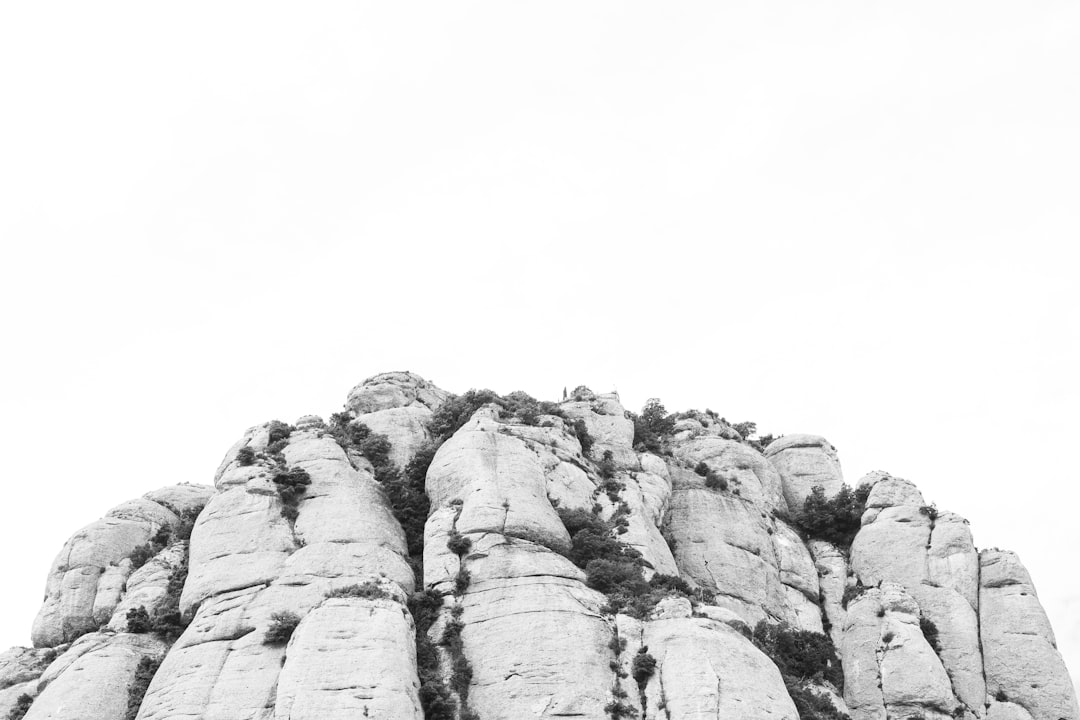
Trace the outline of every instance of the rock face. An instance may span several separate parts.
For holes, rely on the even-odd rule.
[[[391,372],[370,378],[349,392],[343,413],[253,426],[227,452],[210,486],[182,485],[159,489],[116,507],[71,537],[49,571],[44,602],[32,628],[34,646],[0,653],[0,718],[39,720],[353,720],[516,720],[550,718],[689,720],[723,717],[769,720],[947,720],[1080,720],[1076,697],[1029,575],[1012,552],[976,550],[966,520],[928,504],[914,484],[878,471],[861,479],[848,530],[818,526],[802,505],[816,486],[833,499],[844,484],[835,447],[817,435],[787,435],[771,443],[764,454],[712,411],[679,413],[644,434],[616,395],[579,388],[563,403],[538,403],[522,393],[451,395],[411,372]]]
[[[783,493],[789,512],[796,513],[800,511],[806,498],[815,486],[821,486],[827,496],[834,496],[844,482],[836,449],[823,437],[811,435],[787,435],[771,443],[766,449],[766,456],[779,473],[782,481]]]

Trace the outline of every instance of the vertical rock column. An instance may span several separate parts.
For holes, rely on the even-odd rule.
[[[165,659],[148,690],[138,718],[187,717],[213,719],[297,717],[347,718],[366,709],[388,719],[417,720],[421,715],[417,693],[412,624],[404,605],[404,594],[412,590],[414,577],[405,557],[405,539],[365,461],[354,464],[317,418],[301,423],[281,449],[285,467],[303,469],[311,479],[291,521],[272,478],[283,468],[268,459],[245,464],[239,451],[247,447],[256,456],[267,451],[272,425],[252,429],[228,454],[217,479],[218,490],[199,519],[191,538],[191,565],[180,608],[194,620]],[[325,664],[339,652],[343,635],[353,638],[352,646],[362,656],[381,634],[389,666],[398,660],[412,669],[397,681],[395,694],[372,688],[388,677],[372,662],[362,668],[368,677],[351,676],[335,690],[329,679],[340,669]],[[353,617],[357,623],[339,628],[340,637],[311,635],[324,626],[321,613],[309,619],[305,616],[327,603],[339,608],[339,615]],[[327,599],[334,590],[367,583],[397,586],[386,601],[365,598]],[[305,618],[288,644],[267,641],[267,632],[279,612]]]
[[[936,631],[935,645],[938,655],[926,659],[934,666],[939,658],[950,679],[955,695],[969,714],[979,717],[984,713],[985,690],[979,641],[977,597],[977,557],[966,521],[951,513],[940,513],[927,505],[913,484],[903,479],[883,476],[878,478],[868,496],[862,526],[852,545],[850,565],[860,583],[871,588],[885,582],[897,583],[913,598],[920,612],[922,627],[928,632]]]
[[[461,606],[463,656],[472,667],[469,704],[483,720],[513,720],[565,716],[604,720],[604,707],[610,700],[613,675],[604,659],[610,655],[611,628],[598,611],[606,599],[583,585],[583,572],[551,549],[566,550],[570,537],[548,499],[548,481],[542,456],[547,452],[565,454],[576,442],[556,427],[532,430],[550,435],[546,443],[534,442],[536,450],[483,409],[474,418],[441,446],[427,473],[427,491],[433,508],[425,534],[425,586],[455,593],[454,603]],[[445,546],[452,532],[470,540],[472,548],[459,559]],[[449,605],[435,629],[436,639],[448,620]]]
[[[1000,550],[987,550],[980,553],[979,603],[989,716],[997,720],[1031,717],[1035,720],[1076,720],[1080,714],[1071,680],[1056,646],[1054,635],[1027,571],[1014,553]]]

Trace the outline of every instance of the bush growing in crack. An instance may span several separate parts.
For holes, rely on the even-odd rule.
[[[831,639],[826,635],[810,631],[797,629],[783,623],[772,624],[762,620],[755,626],[752,640],[777,666],[785,678],[791,678],[797,681],[824,680],[830,682],[839,690],[843,691],[843,675],[842,668]]]
[[[135,548],[129,556],[131,563],[131,571],[139,569],[168,545],[171,539],[172,534],[168,526],[162,526],[149,541]]]
[[[634,426],[633,447],[639,451],[646,451],[659,454],[664,452],[664,445],[667,438],[673,433],[675,424],[675,415],[667,413],[665,408],[658,398],[653,398],[648,400],[639,415],[630,413]]]
[[[270,623],[264,637],[264,644],[284,644],[289,640],[302,618],[290,611],[280,611],[272,614]]]
[[[254,464],[256,460],[256,456],[254,450],[251,448],[246,446],[237,451],[236,460],[239,466],[250,466]]]
[[[451,533],[447,542],[447,548],[456,555],[461,557],[467,554],[471,548],[472,544],[471,540],[455,530]]]
[[[129,609],[126,615],[126,624],[128,633],[135,633],[139,634],[151,632],[154,628],[149,614],[144,605],[138,607]]]
[[[728,489],[729,484],[727,479],[712,470],[708,470],[706,474],[704,483],[706,487],[710,489],[723,491]]]
[[[810,537],[826,540],[842,548],[850,548],[852,542],[861,527],[861,519],[870,490],[870,485],[862,485],[853,492],[845,483],[833,498],[827,498],[821,486],[814,486],[804,502],[802,510],[794,520],[797,527]]]
[[[28,694],[23,693],[19,695],[14,706],[12,708],[7,717],[7,720],[21,720],[29,711],[34,699]]]
[[[335,589],[327,593],[326,598],[351,598],[374,599],[394,599],[393,595],[378,584],[371,581],[360,584],[355,584]]]
[[[842,608],[846,610],[850,602],[858,598],[870,588],[863,585],[860,580],[854,585],[846,586],[843,593],[841,603]]]
[[[693,589],[682,579],[672,576],[657,574],[648,582],[644,581],[643,568],[646,564],[639,551],[618,541],[613,535],[618,529],[616,522],[606,522],[584,510],[559,508],[557,510],[571,538],[571,548],[565,556],[586,572],[586,585],[607,595],[608,603],[603,610],[610,613],[622,612],[640,619],[646,617],[660,600],[672,593],[694,598]]]
[[[578,440],[582,450],[582,454],[588,457],[594,444],[594,439],[589,433],[586,424],[582,418],[577,418],[570,425],[571,430]]]
[[[161,665],[161,660],[149,657],[144,657],[140,659],[128,690],[127,706],[124,720],[135,720],[151,681]]]
[[[941,651],[938,628],[934,622],[924,616],[920,616],[920,628],[924,637],[936,654],[940,655]]]
[[[293,468],[283,467],[275,473],[272,479],[282,503],[281,513],[290,523],[295,522],[298,516],[298,506],[302,495],[306,493],[307,488],[311,483],[310,475],[303,468]]]

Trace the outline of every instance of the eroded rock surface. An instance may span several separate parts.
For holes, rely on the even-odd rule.
[[[834,447],[823,437],[811,435],[787,435],[769,444],[764,455],[776,469],[781,477],[783,492],[789,512],[798,513],[802,508],[806,498],[815,486],[821,486],[827,497],[834,496],[844,482],[837,453]]]
[[[994,703],[990,711],[999,716],[1015,715],[1019,712],[1015,707],[995,709],[997,705],[1019,706],[1036,720],[1059,718],[1073,720],[1080,715],[1071,680],[1057,649],[1054,634],[1038,599],[1029,575],[1014,553],[988,549],[980,554],[980,576],[979,601],[988,701]]]
[[[350,720],[364,717],[419,720],[446,701],[455,720],[518,720],[552,718],[671,720],[734,718],[797,720],[796,701],[823,703],[856,720],[1080,720],[1075,693],[1029,576],[1013,553],[975,550],[967,520],[928,504],[914,484],[877,470],[858,483],[868,491],[861,526],[850,547],[806,536],[799,513],[814,486],[833,497],[844,482],[835,448],[818,435],[784,435],[761,453],[715,413],[680,412],[670,433],[634,447],[634,424],[615,393],[597,394],[580,387],[564,403],[537,405],[519,392],[478,408],[432,433],[431,417],[451,395],[411,372],[376,375],[355,387],[329,425],[316,415],[251,427],[226,453],[210,486],[174,485],[119,505],[71,537],[50,569],[45,600],[32,629],[35,649],[17,648],[0,655],[0,718],[31,701],[28,720],[121,718],[137,705],[139,720]],[[753,628],[761,621],[780,633],[828,633],[842,662],[843,690],[836,674],[795,675]],[[630,567],[630,599],[604,587],[626,565],[592,565],[566,527],[591,527],[595,548],[614,540]],[[350,437],[347,423],[362,423],[389,441],[389,455]],[[409,475],[400,472],[422,449],[431,466]],[[290,495],[289,479],[303,478],[302,489]],[[161,661],[141,700],[138,691]]]

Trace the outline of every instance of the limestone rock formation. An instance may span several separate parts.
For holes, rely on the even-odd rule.
[[[561,403],[536,401],[524,393],[452,395],[412,372],[390,372],[367,379],[348,394],[343,412],[251,427],[226,453],[210,485],[172,485],[119,505],[71,537],[49,570],[44,602],[31,630],[34,646],[0,653],[0,720],[353,720],[517,720],[549,718],[691,720],[722,717],[770,720],[946,720],[1080,720],[1076,697],[1031,579],[1013,553],[976,549],[966,520],[928,504],[912,482],[875,471],[846,491],[835,447],[817,435],[787,435],[761,448],[711,411],[637,417],[626,411],[617,395],[578,388]]]

